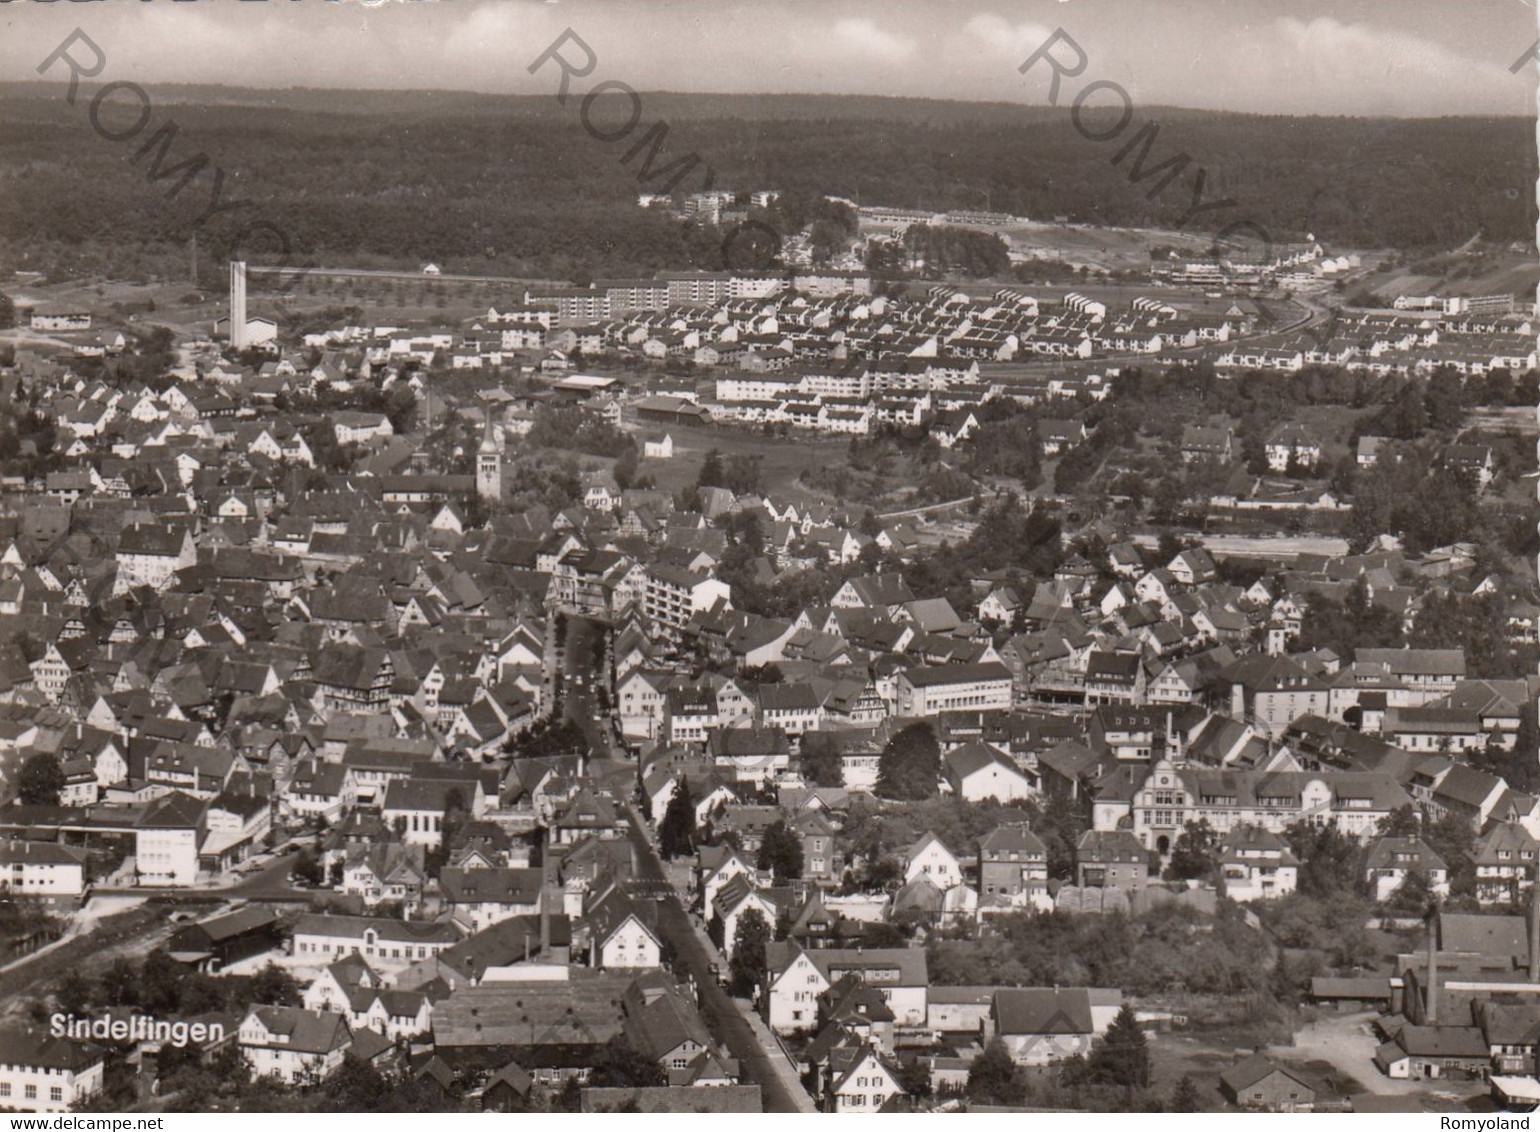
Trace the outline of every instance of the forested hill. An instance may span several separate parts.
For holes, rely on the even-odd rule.
[[[170,118],[180,127],[174,157],[203,151],[227,173],[225,199],[252,199],[286,234],[300,259],[316,262],[436,261],[460,270],[564,276],[714,264],[716,242],[635,207],[640,161],[620,160],[653,121],[670,122],[668,157],[697,152],[703,164],[679,189],[699,189],[709,163],[717,188],[778,188],[800,198],[828,192],[901,207],[989,207],[1025,216],[1133,226],[1173,227],[1191,203],[1195,169],[1206,169],[1205,201],[1231,197],[1238,205],[1192,221],[1195,230],[1245,217],[1284,241],[1312,231],[1330,244],[1354,247],[1449,248],[1471,238],[1530,240],[1535,227],[1533,122],[1517,118],[1378,119],[1273,117],[1140,107],[1119,142],[1088,141],[1063,109],[868,97],[642,94],[642,126],[623,142],[604,143],[582,130],[576,97],[563,108],[552,97],[506,97],[455,92],[263,91],[219,87],[153,86],[154,126]],[[147,183],[147,162],[128,161],[140,143],[104,141],[89,126],[84,99],[70,108],[62,84],[0,84],[0,255],[101,270],[175,253],[209,200],[207,171],[170,203],[163,197],[172,180]],[[1115,166],[1111,158],[1150,119],[1161,124],[1148,164],[1185,152],[1192,160],[1184,175],[1150,200],[1157,177],[1130,184],[1131,156]],[[241,211],[209,219],[199,240],[214,249]]]

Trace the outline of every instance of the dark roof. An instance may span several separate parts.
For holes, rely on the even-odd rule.
[[[1083,988],[1062,989],[1040,988],[1001,988],[995,992],[992,1009],[998,1032],[1002,1034],[1089,1034],[1093,1031],[1089,992]]]
[[[1286,1065],[1274,1062],[1259,1053],[1238,1063],[1222,1073],[1220,1077],[1221,1081],[1232,1093],[1237,1095],[1275,1073],[1283,1074],[1314,1094],[1318,1086],[1298,1070]]]
[[[479,868],[467,869],[454,867],[443,869],[440,875],[440,885],[446,900],[452,904],[493,903],[535,905],[539,901],[543,870],[536,868]]]
[[[614,1112],[626,1105],[633,1105],[642,1113],[762,1113],[763,1109],[760,1085],[738,1085],[703,1088],[684,1086],[662,1086],[629,1088],[603,1087],[584,1088],[581,1092],[582,1111],[586,1113]]]
[[[0,1064],[33,1068],[57,1069],[77,1072],[102,1060],[103,1053],[91,1045],[55,1037],[49,1034],[24,1029],[0,1029]]]
[[[1523,916],[1464,914],[1441,912],[1438,917],[1439,947],[1442,951],[1471,953],[1495,957],[1528,959],[1529,949],[1526,921]]]

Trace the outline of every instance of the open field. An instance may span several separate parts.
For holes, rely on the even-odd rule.
[[[1151,1088],[1158,1095],[1168,1098],[1182,1077],[1190,1077],[1196,1089],[1202,1111],[1222,1111],[1229,1108],[1219,1090],[1221,1074],[1244,1056],[1241,1050],[1212,1040],[1196,1031],[1173,1031],[1166,1033],[1154,1033],[1147,1035],[1151,1057]]]
[[[1163,245],[1197,255],[1206,254],[1212,243],[1212,237],[1202,233],[1190,233],[1166,230],[1102,227],[1092,225],[1031,222],[1001,230],[1011,245],[1013,253],[1024,254],[1032,259],[1053,261],[1111,271],[1148,269],[1151,247]]]
[[[1493,433],[1511,433],[1526,437],[1532,437],[1540,433],[1540,425],[1537,421],[1535,409],[1522,406],[1501,408],[1480,408],[1469,413],[1466,420],[1466,426]]]
[[[760,458],[764,492],[801,499],[833,501],[833,496],[807,488],[798,480],[802,471],[844,461],[849,439],[817,439],[809,437],[772,437],[744,428],[667,428],[649,423],[638,431],[650,436],[656,432],[667,432],[674,440],[674,457],[667,461],[642,459],[638,474],[652,476],[659,489],[672,491],[695,485],[703,459],[713,447],[725,456],[744,455]]]
[[[1527,250],[1495,249],[1449,252],[1364,280],[1365,284],[1389,301],[1397,295],[1480,295],[1514,293],[1520,295],[1521,304],[1534,294],[1540,279],[1540,264],[1536,264],[1532,248]]]
[[[96,919],[86,914],[79,932],[62,943],[0,973],[0,1014],[19,1011],[26,998],[53,984],[68,971],[74,970],[93,978],[119,957],[141,957],[168,938],[181,925],[170,923],[169,916],[171,909],[163,905],[145,903]]]
[[[263,289],[268,276],[253,273],[248,289],[250,314],[278,317],[286,332],[326,308],[357,306],[367,309],[370,324],[452,324],[484,313],[489,306],[522,302],[523,290],[513,284],[369,276],[310,276],[293,288],[282,292]],[[185,281],[146,282],[89,280],[50,285],[30,284],[9,293],[18,306],[84,307],[96,314],[95,325],[162,324],[183,335],[209,335],[214,321],[227,313],[227,297],[223,279],[204,277],[199,288]],[[292,275],[283,281],[292,285]]]

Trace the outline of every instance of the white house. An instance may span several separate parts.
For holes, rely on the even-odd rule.
[[[0,1033],[0,1109],[24,1112],[65,1112],[101,1090],[105,1068],[105,1055],[99,1048],[50,1034],[20,1029],[2,1029]]]
[[[486,795],[479,781],[471,782],[458,779],[398,779],[389,781],[382,808],[382,816],[388,825],[399,831],[406,844],[422,844],[430,850],[438,849],[442,840],[444,816],[449,795],[457,790],[468,813],[474,818],[482,818],[487,806]]]
[[[766,950],[767,967],[765,1001],[766,1014],[771,1030],[784,1034],[812,1028],[817,1022],[817,997],[846,975],[854,975],[880,992],[899,1026],[920,1026],[926,1022],[929,979],[925,951],[919,948],[824,948],[805,950],[792,940],[768,943]]]
[[[876,1113],[894,1096],[903,1094],[904,1090],[893,1067],[872,1044],[863,1044],[853,1049],[832,1050],[824,1098],[825,1110],[837,1113]]]
[[[342,445],[361,443],[378,438],[389,438],[395,433],[388,417],[382,413],[347,410],[337,412],[332,419],[337,442]]]
[[[1288,846],[1278,835],[1254,826],[1242,826],[1224,835],[1219,845],[1219,859],[1226,897],[1241,902],[1262,899],[1274,899],[1293,893],[1297,886],[1298,861]]]
[[[617,889],[613,889],[594,906],[587,917],[590,934],[590,965],[598,969],[621,970],[642,970],[655,969],[661,966],[661,942],[659,936],[644,920],[638,905]]]
[[[1034,792],[1032,782],[1009,757],[996,748],[980,742],[972,742],[947,752],[943,761],[943,774],[954,796],[970,801],[982,801],[991,798],[1001,802],[1012,802],[1030,797]]]
[[[325,914],[304,914],[296,921],[292,935],[293,956],[320,964],[357,954],[372,967],[385,972],[402,969],[415,962],[434,957],[460,940],[461,932],[448,922],[408,922],[396,919]]]
[[[199,868],[199,849],[207,833],[206,804],[188,794],[172,792],[152,802],[135,825],[135,869],[139,884],[149,886],[188,887],[196,881]]]
[[[926,833],[905,851],[904,879],[907,883],[921,876],[927,878],[939,889],[945,891],[962,883],[962,872],[959,860],[934,834]]]
[[[372,1030],[393,1041],[426,1033],[431,1027],[432,1002],[422,992],[374,988],[359,988],[348,999],[347,1021],[351,1031]]]
[[[323,1080],[341,1066],[347,1048],[351,1041],[351,1033],[343,1014],[279,1006],[251,1006],[238,1031],[238,1044],[256,1075],[275,1077],[289,1083],[309,1083]]]
[[[20,840],[0,841],[0,895],[20,896],[27,895],[53,899],[79,897],[84,889],[84,854],[65,845]]]
[[[444,868],[440,873],[439,884],[446,904],[456,920],[475,933],[517,915],[536,915],[540,910],[542,874],[538,868]]]
[[[1019,1065],[1049,1064],[1090,1053],[1096,1027],[1091,1006],[1091,992],[1084,989],[1015,988],[996,988],[984,1027],[986,1038],[998,1038]]]

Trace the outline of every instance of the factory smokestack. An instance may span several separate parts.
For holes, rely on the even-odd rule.
[[[1527,912],[1529,948],[1528,965],[1528,977],[1531,982],[1540,982],[1540,903],[1537,903],[1536,889],[1532,886],[1530,901]]]
[[[542,857],[541,862],[542,872],[539,896],[539,929],[541,962],[548,962],[551,944],[550,905],[552,897],[551,888],[551,847],[547,845],[542,848]]]
[[[1425,1006],[1423,1024],[1429,1026],[1435,1025],[1437,1021],[1439,987],[1437,961],[1438,940],[1437,935],[1437,920],[1438,914],[1436,910],[1429,912],[1427,920],[1428,940],[1427,985],[1425,995]]]
[[[229,341],[232,349],[238,351],[244,349],[247,344],[247,306],[246,301],[247,267],[245,261],[232,261],[230,265],[229,326]]]

